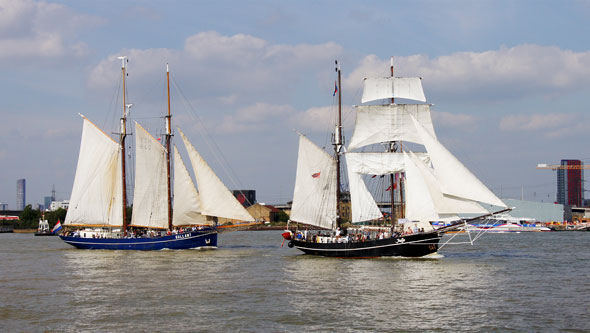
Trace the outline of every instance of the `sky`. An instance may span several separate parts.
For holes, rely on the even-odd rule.
[[[297,153],[298,131],[329,150],[336,100],[333,94],[335,77],[334,62],[337,58],[341,66],[345,137],[350,138],[354,124],[354,105],[360,103],[363,77],[389,76],[389,61],[393,55],[396,76],[421,76],[426,96],[433,105],[433,120],[438,139],[499,197],[555,202],[556,171],[535,169],[538,163],[559,164],[561,159],[580,159],[589,164],[588,137],[590,118],[586,101],[590,89],[590,1],[222,1],[58,1],[0,0],[0,201],[13,210],[16,206],[16,180],[27,179],[27,204],[41,203],[55,185],[58,200],[68,199],[72,189],[82,129],[81,113],[109,133],[115,132],[122,109],[120,56],[128,56],[128,102],[133,103],[130,122],[137,121],[156,136],[164,130],[162,117],[167,110],[165,64],[169,62],[171,75],[171,103],[174,125],[181,128],[230,189],[255,189],[259,203],[278,204],[292,200]]]

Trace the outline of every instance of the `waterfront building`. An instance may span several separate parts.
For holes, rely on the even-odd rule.
[[[51,205],[52,202],[56,200],[50,196],[45,196],[44,199],[44,205],[45,209],[49,209]]]
[[[266,205],[257,203],[247,208],[247,210],[257,221],[274,222],[278,221],[280,210],[275,207],[271,205]]]
[[[582,162],[579,160],[561,160],[561,164],[564,168],[557,169],[557,204],[576,206],[580,207],[583,206],[583,175]]]
[[[547,203],[503,198],[504,203],[509,207],[514,207],[514,209],[508,213],[511,217],[526,218],[539,222],[560,222],[564,221],[565,206],[561,204]]]
[[[18,179],[17,182],[17,192],[16,209],[19,210],[24,210],[24,209],[26,205],[26,180],[24,179]]]
[[[53,211],[54,211],[60,208],[66,209],[67,210],[69,206],[69,200],[65,200],[61,201],[55,201],[51,202],[50,209],[48,210]]]
[[[256,203],[256,191],[254,190],[233,190],[233,194],[240,203],[246,208]]]

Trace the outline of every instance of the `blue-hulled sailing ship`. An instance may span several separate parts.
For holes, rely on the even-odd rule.
[[[81,249],[132,250],[188,249],[199,248],[217,248],[217,227],[218,217],[242,221],[255,221],[252,217],[220,180],[184,134],[178,128],[192,165],[198,187],[198,191],[176,147],[172,159],[170,152],[173,133],[171,124],[169,71],[167,65],[168,99],[168,112],[165,118],[166,131],[164,145],[136,122],[135,127],[135,178],[132,215],[129,224],[127,216],[126,159],[125,146],[127,119],[131,105],[126,103],[125,79],[126,75],[126,57],[119,57],[122,61],[124,111],[120,121],[119,141],[117,142],[82,115],[83,127],[79,157],[69,207],[64,224],[65,231],[60,236],[66,243]],[[172,196],[171,169],[174,163],[174,192]]]

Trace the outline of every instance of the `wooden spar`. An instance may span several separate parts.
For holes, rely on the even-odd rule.
[[[167,198],[168,204],[168,229],[172,231],[172,210],[171,187],[171,166],[170,153],[171,129],[171,118],[170,95],[169,72],[168,64],[166,64],[167,78],[167,88],[168,110],[168,114],[166,118],[166,156],[167,178],[167,190],[168,194]]]
[[[510,211],[514,209],[514,207],[510,208],[506,208],[502,210],[482,215],[457,222],[448,226],[442,227],[436,230],[440,233],[441,232],[446,232],[454,230],[460,227],[469,222],[483,218],[497,214],[506,212]]]
[[[340,150],[342,143],[342,133],[341,100],[341,74],[340,67],[336,60],[337,83],[338,103],[338,124],[336,130],[334,141],[335,156],[336,162],[336,199],[337,211],[336,226],[338,229],[341,225],[341,191],[340,186],[341,182],[340,165]]]
[[[395,206],[395,178],[394,173],[390,174],[390,192],[391,214],[391,218],[392,226],[395,227],[396,223],[396,215],[397,217]],[[390,146],[388,150],[391,152],[395,152],[397,150],[395,141],[394,141],[390,143]],[[391,57],[391,64],[390,69],[391,77],[393,78],[394,76],[393,57]],[[394,104],[394,98],[391,98],[391,104]]]
[[[126,181],[126,156],[125,149],[126,127],[126,123],[127,111],[129,106],[126,105],[126,67],[125,65],[126,57],[118,57],[122,60],[123,90],[123,115],[121,119],[121,128],[120,139],[121,155],[122,177],[122,208],[123,228],[124,236],[128,235],[127,234],[127,209],[126,211],[127,204]]]

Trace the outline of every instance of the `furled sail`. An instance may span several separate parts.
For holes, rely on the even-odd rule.
[[[443,193],[461,198],[490,204],[501,207],[507,206],[498,198],[475,176],[455,157],[437,140],[431,135],[427,131],[412,115],[411,118],[421,139],[429,154],[435,171],[436,177],[441,184]]]
[[[131,226],[153,228],[168,228],[168,198],[166,164],[166,149],[151,135],[140,125],[136,121],[135,125],[136,145],[136,151],[135,166],[136,164],[133,209]]]
[[[364,146],[377,143],[395,141],[407,141],[422,144],[421,139],[416,132],[414,125],[410,116],[415,117],[418,121],[428,132],[431,136],[436,137],[431,117],[430,105],[422,104],[393,104],[389,105],[368,105],[355,107],[357,111],[355,129],[348,148],[350,150]]]
[[[381,78],[365,78],[363,94],[361,99],[361,103],[390,98],[400,98],[426,102],[426,100],[421,82],[421,78],[411,77],[385,77]]]
[[[82,116],[84,120],[80,150],[74,182],[70,199],[70,204],[64,224],[70,225],[122,226],[122,199],[120,148],[118,144],[86,118]]]
[[[336,186],[336,164],[334,159],[322,149],[300,134],[296,179],[290,218],[293,221],[304,223],[317,226],[328,229],[334,229],[337,216]]]
[[[200,201],[199,195],[187,169],[175,145],[174,150],[174,194],[173,225],[175,226],[197,224],[202,225],[213,224],[213,221],[207,221],[206,217],[201,214]]]
[[[221,217],[244,221],[253,221],[255,220],[241,204],[237,200],[218,177],[186,137],[183,132],[179,129],[182,138],[189,155],[195,174],[200,197],[201,209],[201,214],[209,216]]]

